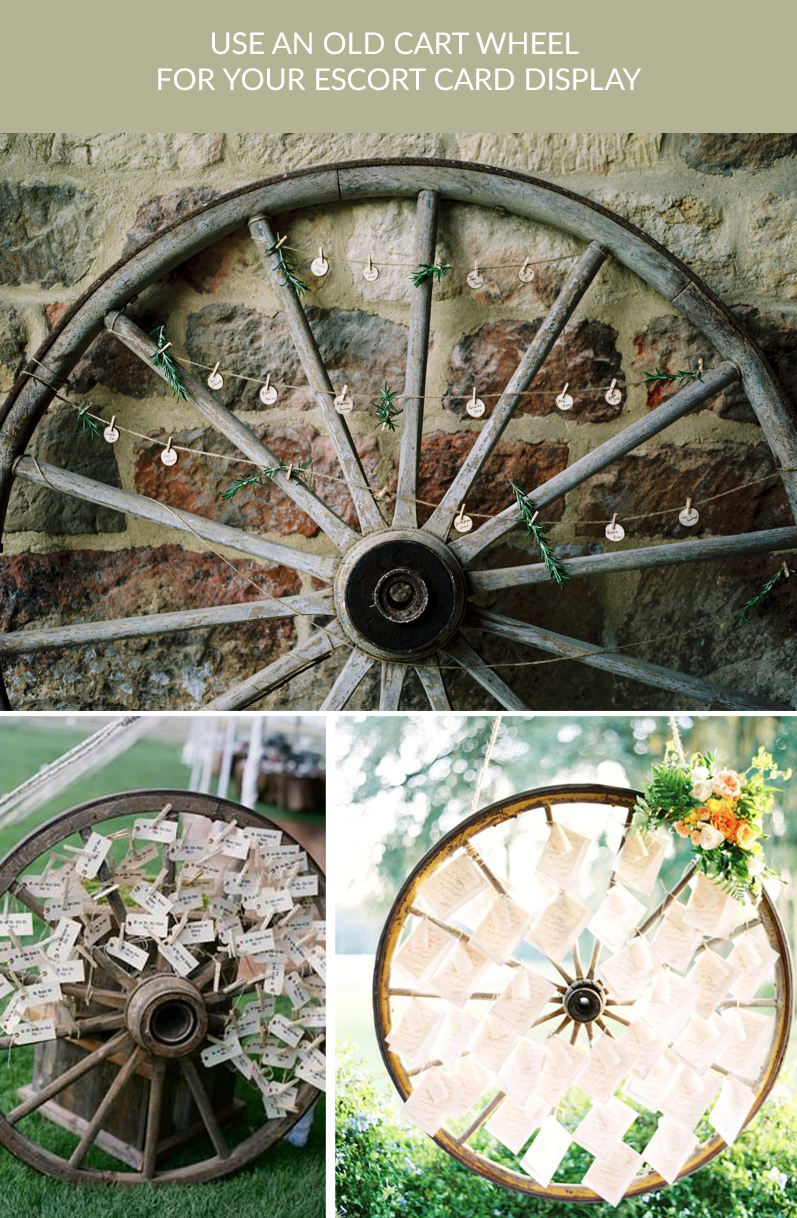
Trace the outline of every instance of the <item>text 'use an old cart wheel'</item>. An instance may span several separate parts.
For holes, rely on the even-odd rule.
[[[122,1184],[200,1182],[223,1176],[253,1162],[289,1130],[324,1088],[324,881],[318,867],[286,832],[240,805],[206,795],[166,790],[149,790],[111,796],[77,807],[36,829],[0,863],[0,978],[3,1067],[0,1073],[0,1143],[31,1166],[61,1180]]]
[[[7,628],[0,641],[7,705],[68,708],[102,701],[107,708],[197,704],[232,710],[275,697],[293,680],[303,705],[342,709],[362,683],[381,710],[397,709],[407,677],[435,710],[460,702],[524,710],[528,700],[515,686],[534,664],[562,662],[583,681],[591,669],[647,688],[647,698],[737,709],[781,707],[793,694],[786,651],[768,676],[751,660],[739,688],[657,663],[659,635],[679,639],[678,662],[691,666],[686,634],[719,639],[715,619],[695,620],[695,598],[671,594],[671,614],[652,640],[601,634],[602,646],[500,611],[540,585],[563,605],[563,581],[744,558],[788,552],[797,546],[797,432],[793,412],[755,344],[704,283],[667,250],[617,215],[552,183],[478,165],[430,160],[352,162],[290,173],[223,195],[157,233],[108,270],[63,316],[22,373],[3,408],[0,432],[0,504],[8,566]],[[738,477],[724,494],[766,479],[783,527],[757,529],[742,511],[735,533],[713,535],[709,509],[674,504],[668,543],[635,546],[610,504],[581,523],[601,543],[558,558],[546,532],[587,483],[635,453],[657,470],[648,442],[729,392],[745,400],[762,430],[765,469]],[[636,290],[663,298],[705,340],[706,360],[658,376],[667,393],[649,410],[620,367],[595,355],[594,385],[568,373],[568,337],[596,292],[608,306]],[[442,432],[448,470],[430,503],[421,486],[434,297],[447,309],[458,293],[470,292],[487,320],[494,300],[531,320],[512,376],[486,371],[479,386],[450,384],[440,400],[451,413]],[[180,340],[168,276],[185,261],[237,232],[246,235],[239,257],[261,263],[265,296],[247,322],[251,335],[234,348],[240,366],[220,368],[217,350],[230,340],[222,303],[202,311],[203,330]],[[99,531],[97,522],[167,567],[162,580],[132,582],[118,602],[140,610],[122,617],[101,593],[55,607],[44,598],[61,534]],[[364,319],[384,304],[406,327],[406,356],[357,349]],[[543,433],[566,447],[596,401],[601,403],[599,442],[580,444],[553,469],[535,469]],[[89,347],[93,384],[102,384],[102,366],[125,368],[123,377],[110,373],[111,400],[94,407],[70,381]],[[555,415],[524,440],[525,465],[507,477],[500,463],[522,415]],[[526,530],[526,563],[490,566],[490,549],[520,526]],[[510,224],[517,263],[488,264],[491,231]],[[69,438],[48,444],[43,429],[52,405],[71,419]],[[328,659],[334,675],[324,698],[303,675]],[[488,245],[475,268],[464,225],[466,211]],[[38,504],[52,522],[52,538],[30,538]],[[188,667],[174,659],[198,634],[207,640]],[[343,299],[340,333],[329,333],[334,291]],[[501,494],[499,510],[481,511],[486,486]],[[553,359],[565,383],[539,388]],[[509,283],[492,297],[483,277],[494,273]],[[310,425],[327,429],[314,448],[302,439]],[[365,213],[373,244],[357,235]],[[647,644],[654,662],[628,653]],[[346,234],[327,257],[336,225]],[[561,683],[561,705],[579,680]],[[323,287],[323,309],[306,306]],[[702,473],[710,496],[717,479]]]
[[[791,962],[784,931],[769,895],[742,903],[695,868],[688,844],[668,831],[643,831],[634,826],[635,791],[604,786],[576,785],[534,789],[483,809],[449,833],[415,866],[395,901],[379,944],[374,982],[375,1025],[383,1058],[409,1118],[466,1167],[510,1189],[556,1201],[610,1202],[656,1190],[702,1167],[733,1141],[766,1100],[782,1064],[788,1043],[793,999]]]

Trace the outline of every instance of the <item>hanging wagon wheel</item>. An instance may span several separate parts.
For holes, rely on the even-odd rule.
[[[3,1073],[0,1083],[0,1144],[35,1169],[61,1180],[132,1185],[201,1182],[229,1174],[256,1160],[308,1110],[323,1083],[323,893],[323,874],[286,832],[240,805],[206,795],[166,790],[149,790],[111,796],[79,806],[37,828],[0,863]]]
[[[8,664],[76,648],[115,648],[119,683],[125,682],[124,642],[253,622],[296,616],[298,641],[286,654],[241,680],[238,673],[209,705],[230,710],[251,705],[336,653],[347,657],[322,707],[343,708],[370,669],[381,674],[379,709],[397,709],[407,673],[415,669],[432,709],[449,707],[445,673],[467,672],[479,686],[474,707],[488,695],[508,710],[527,705],[473,645],[474,632],[596,668],[696,703],[728,708],[774,708],[778,703],[482,609],[473,599],[528,587],[551,577],[544,563],[475,571],[487,547],[503,538],[522,520],[508,486],[506,510],[483,522],[463,510],[483,493],[479,478],[489,458],[492,479],[500,438],[593,281],[615,263],[640,278],[695,326],[718,354],[718,364],[541,484],[523,487],[529,514],[545,508],[731,386],[742,388],[760,424],[793,512],[797,507],[797,429],[790,406],[754,343],[707,287],[667,250],[607,209],[547,182],[475,165],[428,160],[353,162],[291,173],[231,192],[178,221],[110,268],[60,320],[18,380],[4,407],[0,437],[0,509],[5,520],[13,484],[22,482],[160,527],[186,542],[296,572],[308,582],[303,593],[277,601],[261,589],[242,603],[51,625],[31,622],[0,637],[0,660]],[[286,496],[326,538],[325,553],[170,506],[168,480],[156,501],[26,454],[45,412],[89,345],[104,331],[111,355],[125,347],[169,384],[177,374],[189,408],[256,472],[268,470],[269,490]],[[474,415],[475,442],[428,519],[419,527],[419,482],[431,306],[436,289],[437,224],[465,206],[508,212],[536,230],[567,234],[572,247],[565,281],[507,386],[499,384],[483,420]],[[311,404],[324,422],[339,469],[314,481],[278,458],[242,417],[223,405],[200,370],[163,356],[164,348],[124,312],[135,298],[193,255],[248,225],[302,368]],[[406,370],[397,429],[397,477],[394,496],[366,475],[358,447],[374,430],[374,416],[363,401],[349,414],[346,387],[332,383],[280,243],[280,217],[368,202],[415,199],[414,251],[404,250],[405,263],[429,271],[413,286],[407,270],[397,272],[410,298]],[[619,550],[564,560],[567,574],[590,576],[794,549],[797,529],[788,527]],[[328,505],[338,482],[355,514]],[[81,700],[74,682],[57,697],[63,708]],[[161,449],[168,465],[177,455],[165,425]],[[263,350],[263,390],[273,353]],[[23,705],[36,691],[30,688],[14,699]],[[330,265],[323,252],[314,273]],[[215,675],[216,688],[224,688],[224,672]]]
[[[665,868],[679,878],[668,891],[658,875],[671,835],[642,835],[632,828],[636,793],[619,787],[568,785],[529,791],[480,810],[447,835],[415,866],[395,900],[379,942],[374,979],[375,1024],[383,1060],[411,1118],[466,1167],[509,1189],[557,1201],[610,1202],[656,1190],[701,1168],[727,1146],[708,1118],[732,1141],[757,1113],[773,1087],[788,1048],[793,998],[792,967],[785,933],[770,896],[734,915],[743,922],[731,929],[729,908],[743,908],[712,885],[710,895],[731,905],[706,912],[702,894],[684,899],[695,871],[682,842]],[[663,1114],[652,1139],[655,1113]]]

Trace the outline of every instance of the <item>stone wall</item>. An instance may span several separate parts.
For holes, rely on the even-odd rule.
[[[9,389],[18,370],[63,312],[110,263],[168,222],[225,191],[283,170],[367,156],[424,155],[476,161],[540,175],[605,204],[666,245],[736,310],[765,350],[792,398],[797,398],[797,135],[163,134],[68,133],[1,136],[0,389]],[[236,559],[237,575],[199,543],[37,488],[22,486],[13,493],[4,539],[0,620],[2,627],[152,612],[252,597],[251,579],[276,596],[312,587],[311,579]],[[614,266],[593,285],[476,487],[469,510],[493,514],[509,503],[509,478],[530,489],[660,402],[663,391],[645,389],[644,371],[712,366],[716,353],[660,297]],[[765,557],[571,581],[563,592],[544,584],[493,600],[499,610],[599,645],[653,638],[636,655],[790,702],[797,649],[797,599],[786,591],[756,628],[735,627],[733,611],[777,565]],[[533,285],[522,285],[514,272],[490,268],[478,293],[452,272],[436,289],[420,499],[438,501],[480,426],[465,414],[461,395],[501,389],[560,286],[578,241],[493,212],[452,206],[442,214],[439,253],[456,266],[517,262],[530,253],[538,265]],[[35,455],[106,482],[321,552],[325,545],[314,524],[271,488],[247,490],[226,503],[220,493],[245,468],[216,457],[185,456],[168,472],[158,459],[162,439],[223,455],[229,447],[107,334],[82,357],[71,378],[72,401],[86,401],[134,432],[112,447],[84,435],[71,407],[55,404],[32,443]],[[310,459],[319,476],[338,472],[288,337],[246,233],[225,239],[142,294],[129,311],[146,329],[166,321],[178,355],[260,379],[269,371],[281,390],[277,405],[263,409],[254,384],[228,378],[220,394],[286,462]],[[688,536],[670,508],[689,497],[700,500],[769,474],[773,463],[749,406],[734,389],[546,510],[552,538],[564,554],[592,553],[606,547],[603,520],[618,511],[631,546]],[[408,269],[385,266],[373,284],[359,274],[364,258],[400,263],[411,258],[412,205],[371,203],[292,216],[286,226],[301,259],[323,245],[333,269],[307,293],[311,319],[334,383],[346,382],[364,406],[384,382],[402,388],[408,304]],[[112,708],[197,705],[307,636],[309,623],[283,621],[37,657],[7,670],[14,705],[39,708],[76,705]],[[484,656],[505,666],[500,673],[538,708],[667,708],[670,697],[573,663],[529,666],[538,653],[484,639]],[[704,506],[698,531],[704,536],[791,524],[779,483],[769,479]],[[398,440],[364,411],[350,416],[367,472],[382,484],[394,485]],[[318,703],[339,662],[329,661],[279,693],[273,704],[301,708]],[[522,537],[514,533],[483,565],[506,566],[521,561]],[[448,673],[454,693],[466,707],[485,704],[468,677]],[[320,480],[317,488],[337,510],[352,517],[342,485]],[[603,395],[612,377],[624,388],[621,407],[609,407]],[[553,403],[566,380],[576,403],[566,416]],[[407,703],[424,704],[417,685],[408,683]]]

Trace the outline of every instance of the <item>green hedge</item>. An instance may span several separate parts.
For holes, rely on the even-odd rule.
[[[336,1137],[336,1185],[337,1213],[342,1218],[527,1218],[532,1214],[537,1218],[610,1218],[619,1212],[604,1204],[592,1206],[546,1202],[516,1194],[491,1184],[462,1166],[419,1131],[399,1125],[356,1051],[348,1045],[338,1049]],[[797,1104],[793,1099],[769,1103],[735,1145],[702,1170],[671,1188],[621,1203],[622,1218],[797,1218]],[[771,1175],[773,1168],[787,1177],[785,1185]]]

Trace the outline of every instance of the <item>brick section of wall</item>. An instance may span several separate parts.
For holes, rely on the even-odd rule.
[[[25,358],[98,274],[117,258],[218,194],[261,177],[335,160],[404,155],[464,159],[539,175],[592,198],[631,220],[685,261],[729,304],[759,342],[792,399],[797,391],[797,136],[786,134],[201,134],[39,133],[0,136],[0,389],[7,390]],[[712,346],[661,299],[619,267],[608,266],[597,279],[469,495],[468,511],[498,513],[510,500],[509,481],[533,488],[678,390],[644,384],[645,372],[716,363]],[[483,261],[485,284],[474,293],[458,269],[436,286],[419,496],[434,503],[444,493],[482,424],[466,415],[463,398],[477,388],[490,410],[560,288],[579,241],[493,210],[443,208],[437,251],[459,269]],[[213,555],[117,513],[20,483],[12,497],[0,568],[0,612],[4,626],[88,619],[247,599],[257,593]],[[254,381],[227,379],[217,398],[244,418],[284,462],[312,459],[318,493],[351,524],[354,512],[282,319],[247,232],[233,234],[175,269],[130,305],[129,313],[145,330],[167,322],[176,353],[196,362],[200,378],[217,361]],[[316,525],[272,487],[248,488],[226,503],[221,492],[253,467],[242,462],[184,454],[170,471],[158,460],[162,441],[233,455],[229,445],[110,335],[102,333],[83,355],[70,378],[70,394],[141,435],[111,447],[85,433],[68,407],[55,405],[38,431],[30,452],[92,478],[320,552],[326,548]],[[369,404],[384,384],[403,390],[414,208],[410,199],[298,213],[278,220],[310,289],[305,305],[334,385],[348,384],[358,408],[349,418],[366,471],[374,484],[395,487],[399,434],[380,429]],[[774,559],[762,558],[572,582],[563,592],[544,584],[493,598],[497,610],[597,644],[684,632],[641,654],[654,661],[790,700],[783,674],[768,657],[797,636],[791,604],[783,596],[758,629],[716,629],[772,569]],[[627,546],[693,536],[662,511],[771,473],[772,460],[744,394],[734,387],[543,513],[562,554],[596,553],[609,546],[601,522],[616,512],[626,520]],[[112,708],[199,704],[309,635],[308,622],[287,620],[33,658],[8,670],[14,704],[42,709],[74,703]],[[529,649],[485,637],[483,655],[538,708],[668,706],[668,698],[576,664],[531,666]],[[776,480],[702,507],[699,536],[786,525],[791,519]],[[319,704],[345,657],[340,655],[280,691],[274,703],[295,709]],[[314,580],[238,558],[235,565],[277,596],[316,586]],[[529,560],[519,531],[479,559],[483,568]],[[464,674],[446,674],[452,693],[465,708],[482,706],[485,698]],[[529,255],[536,263],[532,285],[492,263],[516,263]],[[281,388],[278,403],[266,409],[256,395],[267,371]],[[322,244],[332,266],[327,278],[314,279],[307,265]],[[554,403],[565,382],[576,401],[566,415]],[[369,254],[382,269],[375,283],[361,278]],[[619,407],[604,400],[611,379],[623,390]],[[351,704],[356,707],[376,685],[370,676]],[[698,645],[688,632],[702,626],[712,645]],[[413,678],[409,701],[426,705]]]

